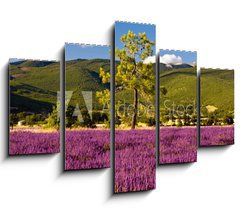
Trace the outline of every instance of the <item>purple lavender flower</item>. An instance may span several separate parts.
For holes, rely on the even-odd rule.
[[[200,138],[201,138],[200,142],[200,146],[218,146],[234,144],[234,126],[201,126],[200,133]]]
[[[195,127],[161,127],[160,130],[160,149],[159,160],[160,164],[178,163],[195,162],[197,159],[197,128]]]
[[[65,160],[65,169],[68,170],[89,169],[98,168],[110,168],[110,130],[99,130],[87,129],[85,130],[66,130],[66,137]]]
[[[146,190],[155,189],[156,185],[156,159],[155,134],[155,130],[117,130],[115,140],[116,140],[115,153],[115,192],[117,193],[121,192],[140,191]]]
[[[37,154],[56,153],[60,152],[60,133],[58,132],[39,132],[27,130],[28,131],[21,130],[17,130],[15,131],[11,131],[10,134],[9,155],[20,155]]]

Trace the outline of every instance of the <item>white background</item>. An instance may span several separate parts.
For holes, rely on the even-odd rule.
[[[160,215],[166,216],[171,215],[197,216],[210,215],[240,215],[240,153],[239,108],[240,72],[239,68],[240,62],[239,23],[240,17],[238,0],[218,1],[169,0],[161,1],[142,0],[134,1],[127,0],[109,1],[73,0],[61,1],[40,0],[36,1],[28,0],[0,0],[0,95],[1,99],[0,105],[0,215],[22,215],[26,216],[59,215]],[[157,48],[180,49],[198,51],[198,66],[229,68],[235,68],[235,110],[236,118],[235,135],[236,145],[224,148],[199,149],[198,154],[198,162],[193,164],[185,165],[162,166],[157,168],[157,189],[150,192],[125,194],[111,196],[111,170],[80,171],[67,173],[62,172],[62,154],[10,158],[6,156],[7,140],[7,106],[6,102],[7,94],[7,78],[6,65],[9,57],[40,59],[60,59],[60,52],[65,42],[86,43],[109,44],[111,28],[115,20],[123,20],[139,22],[153,23],[157,24]]]

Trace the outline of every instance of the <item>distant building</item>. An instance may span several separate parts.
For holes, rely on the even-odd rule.
[[[22,126],[26,124],[26,121],[24,120],[20,120],[22,121],[18,121],[18,126]]]

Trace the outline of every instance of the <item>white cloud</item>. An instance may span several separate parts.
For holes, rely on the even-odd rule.
[[[195,61],[191,63],[190,64],[190,65],[195,66],[197,65],[197,62]]]
[[[179,56],[177,56],[173,54],[166,54],[162,56],[160,56],[160,63],[169,64],[177,64],[182,63],[182,58]]]
[[[144,60],[144,64],[145,62],[146,64],[152,62],[150,63],[155,63],[156,59],[156,56],[150,56]]]

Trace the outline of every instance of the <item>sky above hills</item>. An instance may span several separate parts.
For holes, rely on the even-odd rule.
[[[93,45],[77,44],[66,43],[65,46],[65,59],[66,61],[80,59],[110,59],[110,46]]]
[[[21,61],[24,61],[24,59],[12,58],[10,58],[9,61],[9,63],[13,63]]]

